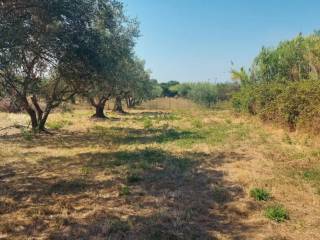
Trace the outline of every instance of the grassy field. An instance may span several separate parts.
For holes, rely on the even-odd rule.
[[[320,239],[320,147],[316,138],[299,133],[289,133],[275,126],[263,124],[256,119],[236,114],[223,105],[213,110],[202,109],[187,101],[162,99],[145,104],[141,109],[129,111],[126,115],[109,114],[109,121],[93,121],[88,116],[92,115],[92,110],[85,107],[69,112],[57,112],[50,118],[48,126],[55,135],[32,135],[28,131],[9,129],[0,132],[0,239],[148,239],[152,240],[197,239],[262,239],[266,240],[299,239]],[[26,124],[27,116],[0,113],[0,128],[15,124]]]

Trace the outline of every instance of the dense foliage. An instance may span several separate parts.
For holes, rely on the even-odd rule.
[[[233,102],[234,107],[239,111],[245,111],[250,113],[259,115],[263,120],[274,121],[287,126],[293,131],[298,127],[304,127],[315,132],[319,132],[320,114],[320,81],[319,77],[320,69],[320,38],[318,34],[314,34],[306,37],[299,35],[295,38],[289,41],[282,42],[275,48],[263,48],[260,53],[254,61],[251,69],[247,73],[243,68],[239,71],[232,71],[232,78],[241,81],[241,91],[234,95]]]
[[[172,92],[177,92],[177,95],[181,97],[187,98],[195,102],[203,105],[209,107],[211,107],[218,102],[223,101],[229,100],[235,91],[239,90],[239,85],[235,83],[224,83],[214,84],[207,82],[202,83],[184,83],[175,85],[170,88]]]
[[[162,96],[165,97],[173,97],[177,96],[177,91],[173,88],[172,87],[179,84],[179,82],[175,81],[168,81],[170,82],[161,83],[160,85],[162,89]]]
[[[150,79],[150,73],[145,70],[144,63],[135,57],[134,48],[136,39],[139,35],[138,25],[135,20],[129,18],[125,15],[122,3],[116,0],[78,0],[74,1],[56,0],[14,0],[10,1],[0,0],[0,97],[5,98],[10,109],[13,104],[18,104],[17,109],[22,108],[29,114],[33,131],[44,131],[46,122],[50,113],[63,102],[71,100],[78,94],[89,99],[91,104],[96,108],[96,117],[105,117],[103,112],[106,101],[115,97],[116,107],[122,109],[122,99],[128,98],[130,106],[152,97],[151,93],[159,94],[154,91],[156,82]]]

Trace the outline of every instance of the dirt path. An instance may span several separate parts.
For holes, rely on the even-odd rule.
[[[111,121],[93,122],[88,119],[91,113],[87,110],[80,110],[70,114],[55,114],[48,124],[58,129],[54,136],[30,136],[20,132],[9,132],[0,137],[0,239],[104,239],[320,239],[320,196],[317,192],[318,188],[317,169],[319,162],[320,151],[312,140],[301,135],[288,135],[284,131],[264,126],[256,120],[238,116],[227,110],[199,110],[168,113],[157,110],[149,111],[133,111],[126,115],[118,116],[111,116]],[[290,219],[282,223],[273,222],[264,216],[265,208],[274,203],[280,203],[288,210]],[[257,202],[249,196],[250,190],[255,187],[264,188],[271,192],[272,198],[269,202]],[[309,178],[308,171],[314,174]]]

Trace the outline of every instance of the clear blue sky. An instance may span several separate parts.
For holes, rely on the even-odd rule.
[[[320,29],[320,0],[124,0],[127,12],[132,17],[137,17],[141,26],[141,36],[136,47],[138,56],[145,59],[148,67],[153,73],[153,77],[162,82],[172,80],[177,80],[182,82],[191,81],[225,81],[230,79],[231,60],[238,67],[242,66],[249,67],[253,59],[257,54],[262,46],[275,46],[279,41],[292,38],[299,33],[307,34],[311,33],[316,29]]]

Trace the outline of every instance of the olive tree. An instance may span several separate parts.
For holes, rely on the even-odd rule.
[[[126,86],[123,90],[124,96],[123,96],[126,102],[128,108],[133,108],[133,107],[142,103],[142,101],[150,98],[152,91],[153,83],[150,78],[150,71],[145,70],[145,61],[139,59],[139,58],[135,57],[129,64],[127,64],[125,77],[126,81]]]
[[[100,11],[96,4],[109,1],[83,0],[68,1],[64,0],[21,0],[9,1],[1,0],[0,7],[0,85],[5,92],[9,93],[14,92],[23,107],[30,117],[33,130],[44,131],[46,122],[50,113],[64,101],[69,100],[81,91],[85,90],[89,82],[95,79],[103,65],[100,56],[99,47],[103,42],[103,38],[97,29],[95,22],[95,17]]]
[[[107,101],[114,97],[119,102],[119,96],[123,95],[122,90],[126,85],[128,70],[126,66],[128,62],[132,61],[134,54],[135,39],[140,35],[138,25],[135,19],[131,19],[124,14],[123,6],[120,2],[112,1],[112,5],[106,5],[97,17],[97,22],[100,23],[107,22],[98,25],[99,32],[104,36],[104,48],[100,51],[103,53],[104,65],[103,69],[96,77],[96,79],[85,94],[91,104],[95,109],[94,118],[106,118],[104,111],[105,106]]]

